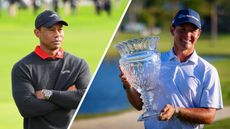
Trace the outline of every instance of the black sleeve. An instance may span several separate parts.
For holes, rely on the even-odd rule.
[[[31,82],[29,74],[29,70],[23,65],[17,66],[16,64],[13,68],[12,73],[12,92],[14,100],[17,106],[20,113],[23,117],[32,117],[44,115],[55,110],[59,108],[58,106],[50,102],[42,100],[37,99],[35,95],[34,96],[35,90]]]
[[[49,101],[54,103],[59,106],[68,109],[76,109],[78,105],[81,100],[82,96],[83,96],[86,89],[89,83],[91,77],[90,70],[87,63],[83,60],[82,61],[81,66],[79,70],[80,72],[75,83],[76,87],[77,87],[77,91],[57,91],[53,90],[53,95],[50,97]]]

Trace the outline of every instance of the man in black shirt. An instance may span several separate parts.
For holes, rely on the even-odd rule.
[[[37,16],[35,23],[35,28],[34,32],[36,36],[40,41],[40,45],[36,46],[35,50],[15,64],[12,71],[12,91],[15,102],[21,114],[24,118],[24,129],[66,129],[85,91],[90,80],[90,71],[88,66],[86,62],[82,59],[74,56],[64,51],[61,47],[63,40],[64,36],[63,25],[68,26],[68,24],[59,17],[57,13],[47,10]]]

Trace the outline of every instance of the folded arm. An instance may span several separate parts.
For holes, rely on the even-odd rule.
[[[83,96],[86,89],[85,88],[83,89],[72,90],[68,91],[70,90],[64,91],[57,91],[53,90],[53,94],[49,100],[49,101],[54,103],[63,108],[70,109],[76,109],[82,97]]]
[[[37,99],[35,95],[35,90],[30,80],[30,78],[28,72],[20,66],[14,66],[13,70],[12,71],[12,92],[14,100],[19,110],[19,111],[23,117],[32,117],[44,115],[58,109],[59,107],[56,105],[50,102],[43,100]]]
[[[53,93],[49,100],[47,100],[63,108],[68,109],[76,109],[83,96],[88,85],[91,77],[89,68],[87,64],[85,63],[79,70],[81,71],[76,80],[74,85],[70,86],[69,87],[66,91],[51,90],[53,91]]]

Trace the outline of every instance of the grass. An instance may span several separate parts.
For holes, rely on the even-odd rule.
[[[216,60],[213,64],[218,70],[220,78],[222,89],[222,95],[224,103],[224,105],[230,105],[230,86],[229,88],[230,82],[230,70],[229,68],[230,64],[230,60],[228,57],[228,59],[217,61]]]
[[[14,103],[11,93],[11,70],[14,64],[20,59],[32,51],[38,43],[38,38],[37,40],[33,33],[34,23],[35,16],[33,15],[31,10],[19,10],[17,17],[9,17],[7,14],[7,10],[2,10],[0,18],[0,59],[0,81],[1,85],[0,90],[0,108],[1,112],[0,119],[1,122],[0,127],[2,129],[22,129],[23,127],[22,117],[20,115]],[[126,6],[129,0],[126,0],[121,2],[120,8],[113,8],[111,16],[107,16],[104,12],[99,16],[95,15],[93,6],[80,6],[78,9],[77,15],[73,16],[63,16],[61,11],[60,14],[69,24],[69,27],[64,27],[65,31],[65,40],[63,45],[63,49],[77,56],[84,58],[88,63],[93,74],[111,37]]]
[[[230,119],[230,118],[226,118],[228,119],[222,119],[224,120],[217,121],[210,125],[206,125],[204,128],[205,129],[230,129],[230,121],[229,123]]]

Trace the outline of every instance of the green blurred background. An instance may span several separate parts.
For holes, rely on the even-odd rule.
[[[0,129],[23,129],[23,120],[18,111],[13,100],[11,93],[11,70],[14,64],[23,57],[29,53],[34,50],[35,46],[39,44],[38,39],[34,36],[33,32],[34,26],[34,20],[36,17],[33,13],[32,8],[24,9],[17,9],[17,16],[9,16],[7,8],[2,8],[0,11]],[[93,3],[82,5],[77,6],[77,13],[74,15],[65,16],[61,7],[59,10],[59,12],[62,18],[66,20],[69,24],[69,27],[64,27],[65,33],[65,38],[63,46],[64,50],[65,50],[75,55],[83,58],[87,61],[90,66],[91,72],[93,76],[93,74],[102,57],[102,56],[117,25],[128,2],[128,0],[123,0],[116,4],[112,1],[111,15],[109,16],[103,11],[100,15],[96,15],[94,10]],[[38,12],[44,10],[43,6]]]

